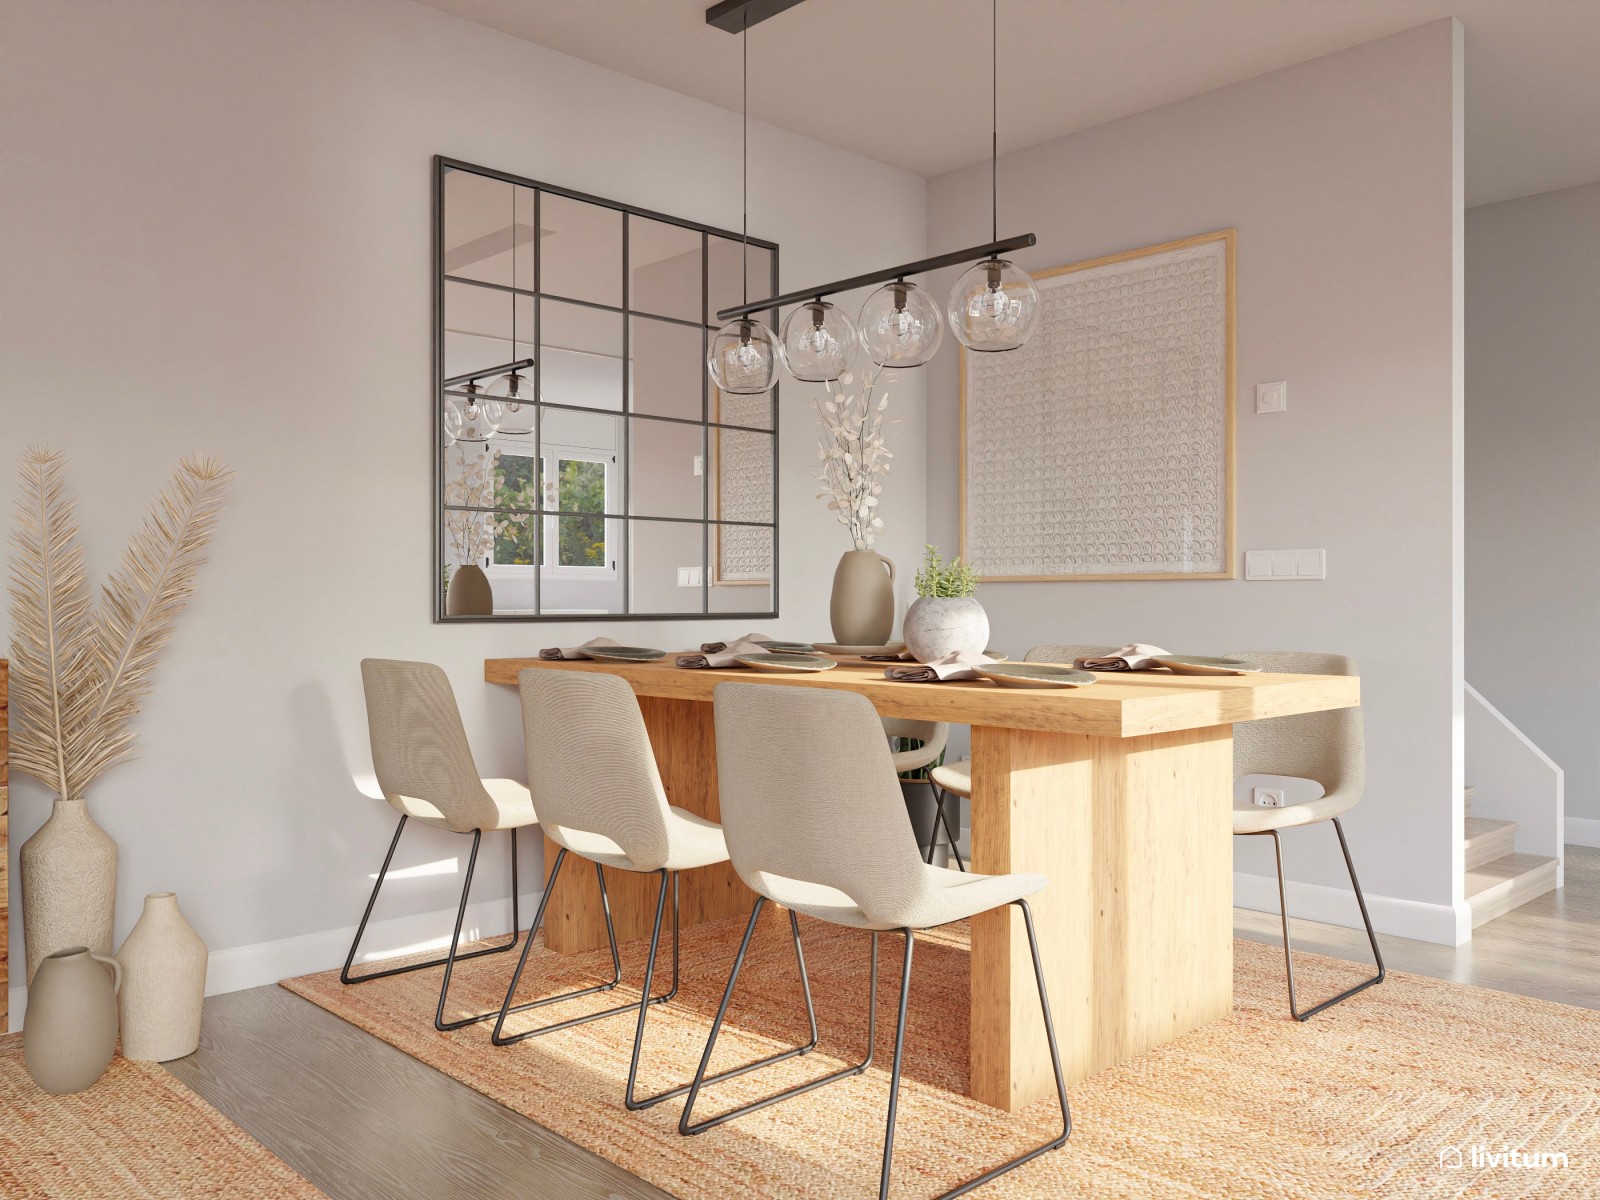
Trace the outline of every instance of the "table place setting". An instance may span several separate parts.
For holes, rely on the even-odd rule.
[[[1260,668],[1243,660],[1206,656],[1176,655],[1152,644],[1132,643],[1112,654],[1080,657],[1074,660],[1073,667],[1080,670],[1103,673],[1168,671],[1177,674],[1208,675],[1236,675],[1259,672]]]

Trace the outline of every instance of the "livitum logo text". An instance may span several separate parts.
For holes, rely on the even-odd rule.
[[[1538,1170],[1563,1169],[1569,1166],[1566,1152],[1530,1151],[1504,1146],[1497,1149],[1481,1144],[1464,1148],[1454,1146],[1442,1148],[1439,1153],[1439,1165],[1441,1169],[1521,1169]]]

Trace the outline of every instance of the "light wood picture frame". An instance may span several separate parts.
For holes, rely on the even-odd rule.
[[[1039,327],[1026,346],[1000,355],[960,351],[960,547],[985,582],[1235,579],[1235,229],[1230,228],[1036,272],[1043,308]]]
[[[773,422],[771,394],[755,396],[728,395],[712,384],[712,444],[710,480],[711,520],[773,520],[772,507],[773,488],[772,433],[751,431]],[[712,586],[771,586],[774,530],[767,527],[712,524]],[[724,422],[749,429],[724,429],[719,426]]]

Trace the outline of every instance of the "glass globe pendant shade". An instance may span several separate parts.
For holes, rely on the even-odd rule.
[[[942,342],[943,324],[938,306],[924,289],[913,283],[898,281],[886,285],[868,297],[858,318],[862,345],[874,363],[887,367],[916,367],[926,364],[935,354]]]
[[[853,321],[833,304],[815,299],[795,309],[785,321],[782,330],[781,347],[785,364],[795,379],[806,382],[826,382],[836,380],[850,369],[859,348],[859,333]]]
[[[494,380],[484,388],[484,394],[501,404],[501,413],[497,430],[501,435],[517,436],[530,435],[534,432],[536,416],[533,404],[536,399],[532,379],[527,375],[515,371]]]
[[[502,417],[502,407],[499,401],[483,396],[481,388],[474,382],[468,382],[463,389],[464,395],[447,395],[444,414],[444,431],[454,442],[469,443],[487,442],[499,430]]]
[[[771,330],[760,321],[745,316],[730,322],[721,328],[714,337],[707,359],[708,368],[712,379],[724,393],[739,395],[755,395],[769,391],[775,384],[779,354],[777,341]]]
[[[1037,327],[1040,318],[1041,298],[1030,276],[1008,260],[993,258],[976,263],[962,275],[951,292],[948,304],[948,314],[952,332],[963,346],[978,352],[1001,352],[1016,349],[1025,343]]]

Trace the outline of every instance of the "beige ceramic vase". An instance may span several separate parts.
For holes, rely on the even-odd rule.
[[[192,1054],[199,1046],[208,953],[206,945],[181,914],[175,893],[160,892],[147,895],[142,915],[116,955],[125,975],[120,994],[122,1053],[129,1060],[163,1062]]]
[[[895,570],[892,561],[870,549],[856,549],[844,553],[835,571],[830,607],[831,628],[837,643],[845,645],[881,646],[887,643],[894,626],[895,610],[893,585]]]
[[[450,616],[491,615],[493,611],[493,597],[491,584],[483,570],[475,564],[467,564],[457,568],[450,580],[446,595],[446,614]]]
[[[117,992],[121,983],[121,969],[115,960],[91,952],[82,946],[63,948],[45,956],[29,988],[23,1035],[24,1062],[30,1075],[44,1091],[60,1096],[90,1088],[103,1074],[113,1058],[118,1032]],[[101,963],[111,967],[113,975],[108,975]]]
[[[56,799],[50,819],[21,847],[20,859],[27,976],[30,987],[41,962],[52,952],[71,946],[83,946],[99,956],[111,955],[117,866],[117,847],[111,838],[90,818],[84,800]]]

